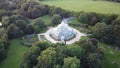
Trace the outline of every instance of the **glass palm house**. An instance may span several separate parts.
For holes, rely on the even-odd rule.
[[[60,24],[56,27],[51,30],[49,34],[52,38],[58,41],[63,41],[61,40],[66,41],[70,40],[76,36],[76,31],[68,25],[66,21],[63,20],[61,23],[62,24]]]

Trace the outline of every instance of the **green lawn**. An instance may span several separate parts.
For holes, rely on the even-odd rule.
[[[51,24],[51,17],[49,15],[45,15],[41,17],[38,18],[44,19],[43,20],[47,26],[48,25]],[[33,25],[36,19],[29,19],[31,25]]]
[[[51,17],[49,15],[45,15],[41,17],[44,21],[46,25],[52,24],[51,23]]]
[[[20,64],[22,60],[23,55],[28,49],[28,47],[24,46],[23,46],[20,44],[18,39],[15,39],[10,42],[10,46],[8,51],[7,58],[1,63],[0,64],[0,68],[20,68]]]
[[[97,0],[99,1],[91,0],[47,0],[45,1],[40,1],[44,4],[47,4],[51,6],[63,7],[61,8],[66,9],[67,9],[67,10],[79,12],[79,11],[92,12],[101,13],[106,14],[110,13],[111,14],[120,14],[120,3],[111,2],[107,1],[103,1]]]
[[[114,47],[110,46],[110,49],[107,44],[101,43],[99,41],[99,45],[104,49],[105,57],[103,65],[103,68],[120,68],[120,51],[116,51]],[[115,62],[115,64],[112,64],[112,62]],[[111,54],[111,52],[112,52],[112,53]]]

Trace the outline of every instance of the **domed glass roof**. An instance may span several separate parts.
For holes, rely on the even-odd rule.
[[[69,40],[75,37],[76,33],[73,28],[69,27],[70,26],[66,23],[64,22],[66,21],[62,21],[61,24],[60,24],[56,27],[51,30],[50,32],[50,36],[55,39],[60,41],[61,39],[65,40]]]

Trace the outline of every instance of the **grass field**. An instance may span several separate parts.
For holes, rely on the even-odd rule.
[[[8,51],[7,58],[1,63],[0,64],[0,68],[20,68],[20,64],[22,60],[23,55],[28,49],[28,47],[24,46],[23,46],[20,44],[18,39],[15,39],[11,41],[10,46]]]
[[[110,46],[106,45],[108,44],[100,43],[99,41],[99,45],[104,49],[105,58],[104,59],[103,68],[120,68],[120,51],[116,51],[114,47]],[[114,62],[116,63],[113,63]]]
[[[82,11],[89,12],[94,12],[99,13],[106,14],[110,13],[108,14],[119,14],[120,16],[120,3],[111,2],[107,1],[103,1],[97,0],[99,1],[95,0],[97,1],[93,0],[47,0],[45,1],[40,1],[44,4],[47,4],[51,6],[55,6],[60,7],[67,10],[78,12]]]

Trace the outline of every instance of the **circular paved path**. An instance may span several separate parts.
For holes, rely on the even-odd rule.
[[[77,41],[79,41],[82,36],[87,36],[85,34],[81,33],[77,30],[73,28],[76,32],[76,37],[68,41],[66,41],[66,44],[71,44]],[[61,41],[57,41],[50,37],[49,33],[50,33],[53,28],[50,28],[44,35],[47,40],[53,43],[56,43]]]

